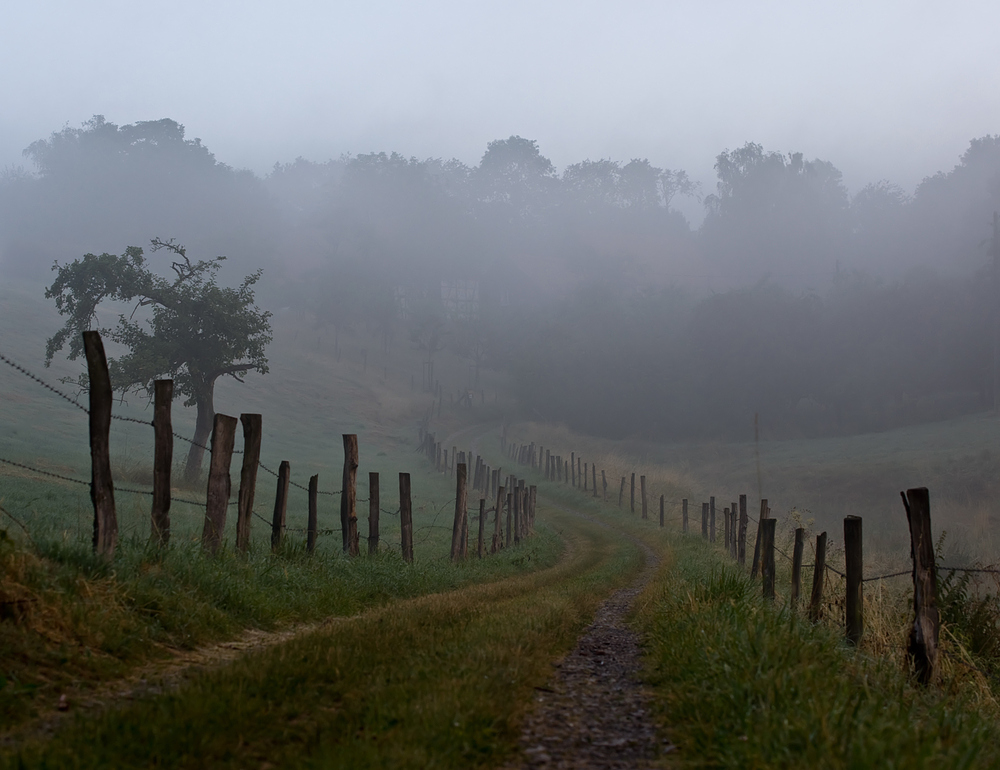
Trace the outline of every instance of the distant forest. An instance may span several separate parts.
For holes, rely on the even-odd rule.
[[[65,128],[25,149],[27,167],[7,168],[0,177],[0,267],[5,281],[45,282],[51,263],[148,243],[152,237],[175,238],[201,259],[225,253],[231,271],[265,268],[259,299],[273,309],[287,307],[333,334],[378,333],[387,346],[436,340],[473,362],[510,373],[526,412],[596,434],[660,439],[748,438],[757,411],[772,437],[830,435],[870,431],[990,409],[994,398],[994,340],[1000,317],[1000,288],[995,284],[1000,253],[994,213],[1000,206],[1000,135],[973,139],[953,169],[927,176],[911,195],[888,180],[874,181],[851,196],[832,162],[770,151],[753,142],[716,156],[716,190],[699,190],[682,170],[656,167],[646,159],[581,161],[558,171],[532,140],[514,136],[488,143],[479,165],[382,153],[278,164],[263,178],[218,162],[210,150],[170,119],[117,126],[98,115],[79,128]],[[442,286],[475,286],[476,313],[454,313],[442,299]],[[697,230],[674,208],[680,197],[697,197],[707,213]]]

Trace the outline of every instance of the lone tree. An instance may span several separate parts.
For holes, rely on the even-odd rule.
[[[254,304],[254,286],[262,275],[260,269],[244,278],[238,288],[220,287],[215,280],[223,257],[191,262],[184,247],[172,241],[151,240],[151,251],[167,250],[172,256],[173,279],[164,278],[150,271],[142,248],[131,246],[121,256],[90,253],[66,265],[54,264],[58,276],[45,293],[67,319],[63,327],[47,341],[46,364],[68,343],[70,360],[83,354],[82,331],[92,328],[99,305],[106,300],[136,303],[129,317],[121,313],[114,329],[99,329],[101,334],[128,348],[129,353],[109,361],[110,379],[115,390],[152,392],[155,378],[173,377],[175,391],[186,396],[185,406],[197,406],[196,427],[184,474],[188,483],[197,479],[214,418],[214,388],[219,376],[230,376],[240,381],[249,371],[268,373],[265,346],[271,341],[270,312],[262,311]],[[150,317],[136,321],[136,312],[148,307]]]

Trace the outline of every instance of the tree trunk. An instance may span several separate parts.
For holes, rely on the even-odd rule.
[[[199,479],[206,446],[212,431],[214,420],[214,381],[205,388],[203,393],[196,396],[196,404],[197,412],[195,433],[193,437],[193,442],[190,446],[186,463],[184,475],[184,480],[187,485],[194,485]]]

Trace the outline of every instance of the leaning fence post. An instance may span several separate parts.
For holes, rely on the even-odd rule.
[[[933,676],[937,658],[939,634],[939,611],[936,604],[936,569],[930,518],[928,488],[921,487],[907,490],[903,496],[910,530],[913,567],[914,605],[914,617],[909,636],[907,654],[920,684],[928,684]]]
[[[775,533],[776,519],[767,519],[761,522],[762,573],[763,595],[765,599],[773,600],[775,596]]]
[[[171,501],[171,479],[173,440],[171,421],[171,409],[173,393],[173,380],[156,380],[154,384],[154,450],[153,495],[151,511],[151,539],[160,547],[168,545],[170,537],[170,520],[169,513]]]
[[[821,614],[823,587],[825,576],[825,559],[827,532],[822,532],[816,539],[813,581],[808,615],[811,622],[815,623],[819,621]]]
[[[359,555],[359,547],[357,525],[356,496],[356,480],[359,458],[358,438],[356,434],[343,434],[343,441],[345,454],[341,500],[341,514],[343,543],[344,551],[353,556]]]
[[[112,392],[106,356],[100,334],[95,331],[84,331],[83,336],[89,379],[89,428],[92,468],[92,476],[90,488],[94,513],[93,546],[95,552],[109,559],[114,555],[117,539],[117,521],[110,461],[110,429],[112,402]]]
[[[379,548],[380,530],[380,503],[379,472],[369,472],[369,526],[368,549],[370,555],[377,554]]]
[[[279,467],[276,494],[272,522],[271,545],[273,551],[277,550],[281,544],[286,524],[287,502],[290,479],[290,465],[288,461],[281,461]]]
[[[402,559],[408,563],[412,563],[414,558],[413,551],[413,534],[410,473],[399,473],[399,492]]]
[[[802,527],[795,529],[795,535],[792,565],[792,579],[790,603],[793,611],[797,606],[801,590],[801,571],[805,531]]]
[[[860,643],[863,632],[863,576],[862,527],[862,518],[855,516],[846,516],[844,522],[846,573],[846,637],[848,642],[856,646]]]
[[[458,561],[461,555],[461,540],[463,532],[463,518],[467,503],[467,467],[466,463],[460,463],[457,468],[456,475],[456,499],[453,526],[453,533],[450,556],[452,561]]]
[[[228,504],[231,492],[230,464],[234,446],[237,418],[217,413],[214,417],[210,448],[211,455],[206,504],[206,513],[202,536],[202,546],[212,553],[216,553],[221,544],[226,520]]]
[[[255,490],[259,462],[262,430],[262,418],[260,414],[244,413],[239,417],[243,427],[244,449],[238,495],[236,544],[237,552],[246,553],[249,547]]]
[[[318,534],[318,474],[310,476],[308,490],[308,507],[307,530],[307,553],[314,553]]]

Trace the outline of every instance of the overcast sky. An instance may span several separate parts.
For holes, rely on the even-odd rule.
[[[953,167],[971,138],[1000,132],[1000,3],[990,0],[916,2],[775,0],[771,2],[584,2],[580,0],[477,2],[273,2],[4,0],[0,70],[0,166],[23,163],[21,152],[29,143],[98,113],[119,124],[166,117],[180,121],[225,163],[265,173],[275,162],[384,150],[422,157],[453,157],[476,165],[488,141],[516,134],[533,139],[558,167],[584,159],[645,157],[658,166],[685,169],[712,192],[714,155],[752,140],[770,150],[797,151],[835,163],[851,190],[885,177],[910,189],[926,175]]]

